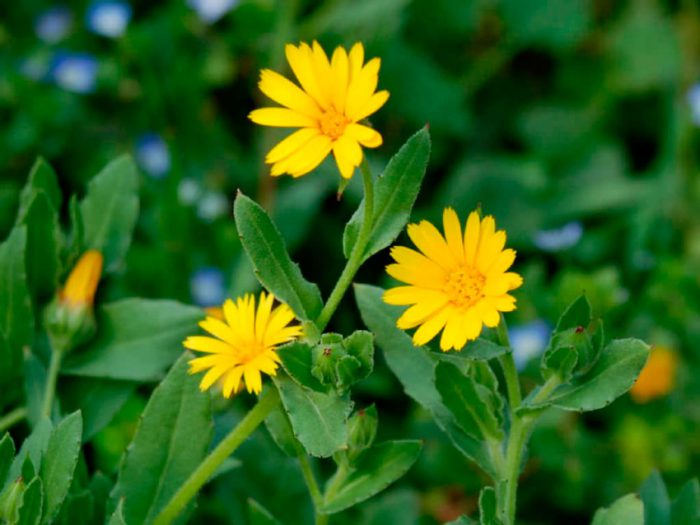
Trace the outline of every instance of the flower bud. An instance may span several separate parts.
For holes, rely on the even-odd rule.
[[[348,441],[349,449],[349,458],[352,462],[360,453],[371,446],[376,436],[378,421],[376,406],[372,405],[366,409],[360,409],[348,420],[348,429],[349,437]]]
[[[95,250],[90,250],[81,257],[71,272],[64,286],[45,311],[45,322],[54,347],[62,351],[67,351],[92,337],[96,329],[93,307],[96,290],[102,273],[103,263],[103,257],[101,253]]]

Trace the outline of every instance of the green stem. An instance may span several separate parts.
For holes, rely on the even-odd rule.
[[[503,480],[505,485],[504,490],[504,500],[501,508],[503,521],[505,525],[515,525],[518,481],[524,446],[529,429],[529,425],[525,424],[517,415],[511,424],[508,441],[506,456],[505,475]]]
[[[515,363],[512,352],[505,320],[501,314],[501,318],[497,328],[497,335],[500,346],[508,348],[508,352],[499,358],[505,377],[511,414],[513,417],[516,409],[521,405],[522,397],[517,369]]]
[[[323,496],[320,490],[310,462],[309,458],[303,449],[297,443],[297,455],[303,476],[314,506],[315,518],[315,525],[325,525],[328,521],[328,515],[321,512],[319,510],[323,503]]]
[[[26,407],[20,407],[13,410],[4,416],[0,417],[0,434],[2,434],[13,426],[17,423],[24,419],[27,415],[27,411]]]
[[[237,425],[205,459],[178,490],[154,521],[154,525],[166,525],[172,523],[189,502],[195,497],[198,492],[212,476],[219,467],[255,430],[278,404],[279,400],[279,395],[275,387],[270,387],[261,394],[258,402]]]
[[[315,323],[319,332],[323,332],[346,292],[363,261],[365,250],[373,227],[374,211],[374,189],[372,177],[367,161],[363,158],[361,169],[364,191],[364,209],[363,220],[358,237],[343,271],[321,313]]]
[[[58,374],[60,369],[63,354],[63,350],[54,346],[52,349],[51,358],[47,376],[42,407],[42,414],[50,418],[51,416],[57,381]]]

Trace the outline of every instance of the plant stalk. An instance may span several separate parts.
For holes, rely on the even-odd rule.
[[[26,407],[20,407],[13,410],[0,418],[0,434],[2,434],[16,424],[24,419],[27,415],[27,411]]]
[[[342,299],[360,267],[363,261],[364,253],[372,231],[374,215],[374,186],[371,172],[365,157],[360,165],[364,190],[364,207],[363,220],[358,237],[341,275],[315,323],[319,332],[323,332]]]
[[[47,376],[42,407],[42,414],[51,419],[52,408],[56,390],[57,378],[59,373],[63,355],[63,351],[59,348],[53,347],[52,349],[50,363]]]
[[[253,407],[239,423],[204,460],[173,496],[154,521],[154,525],[167,525],[173,522],[187,505],[212,476],[224,461],[250,436],[279,402],[279,395],[275,387],[270,387],[262,393],[257,404]]]

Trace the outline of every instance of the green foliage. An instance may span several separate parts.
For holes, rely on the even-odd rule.
[[[592,525],[615,525],[623,523],[631,525],[644,525],[644,509],[643,504],[637,495],[630,494],[619,499],[608,508],[598,510],[593,518]]]
[[[265,509],[262,505],[253,499],[249,499],[248,503],[249,521],[251,525],[278,525],[281,523],[274,518],[270,512]]]
[[[479,499],[479,507],[480,525],[502,525],[502,521],[499,519],[498,514],[495,490],[491,487],[486,487],[480,492]]]
[[[644,505],[644,525],[697,525],[700,521],[700,486],[697,479],[690,480],[684,485],[672,501],[669,496],[668,491],[661,475],[655,471],[644,483],[640,490],[640,496]]]
[[[119,510],[123,502],[123,515],[126,523],[139,523],[150,522],[156,517],[176,491],[203,459],[210,444],[212,428],[209,396],[200,394],[197,378],[189,375],[186,368],[189,357],[186,353],[173,366],[169,373],[154,392],[143,414],[138,428],[123,460],[116,484],[111,495],[111,508]]]

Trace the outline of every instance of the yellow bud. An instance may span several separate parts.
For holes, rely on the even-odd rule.
[[[61,303],[73,308],[88,306],[92,306],[94,302],[94,298],[102,272],[103,264],[103,257],[101,253],[95,250],[90,250],[82,255],[70,274],[63,289],[59,292],[59,299]]]
[[[645,403],[653,399],[667,395],[673,388],[675,384],[675,378],[678,361],[678,357],[674,351],[664,346],[657,346],[652,349],[649,359],[629,393],[635,402],[640,403]]]

